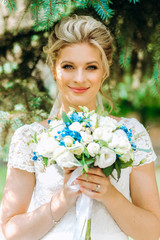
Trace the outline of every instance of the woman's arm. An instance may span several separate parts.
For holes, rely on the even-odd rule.
[[[73,204],[74,205],[79,193],[75,193],[67,187],[66,183],[69,178],[72,171],[65,171],[64,185],[63,189],[49,202],[43,205],[37,209],[31,212],[27,213],[27,210],[29,206],[35,184],[35,177],[34,173],[29,173],[29,172],[9,167],[7,177],[1,208],[1,226],[4,236],[6,240],[37,240],[42,238],[54,225],[53,217],[57,222]],[[72,201],[69,200],[72,199]]]
[[[110,182],[108,177],[107,179],[100,169],[91,169],[88,175],[88,183],[86,180],[84,175],[79,178],[78,183],[82,186],[80,189],[83,193],[103,203],[114,219],[122,230],[124,232],[129,236],[136,240],[157,240],[160,236],[160,201],[158,196],[158,192],[156,182],[153,163],[152,163],[137,167],[132,170],[130,184],[131,196],[133,203],[129,202]],[[99,192],[95,192],[96,184],[100,184]]]

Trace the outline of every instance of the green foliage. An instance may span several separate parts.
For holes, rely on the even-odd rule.
[[[71,120],[70,119],[64,111],[62,113],[62,117],[63,121],[65,124],[70,123],[71,123]]]
[[[4,0],[4,3],[5,5],[8,9],[10,13],[15,11],[16,9],[17,11],[16,2],[15,0]]]
[[[133,2],[134,4],[140,2],[140,0],[129,0],[130,4],[131,3]]]
[[[2,165],[0,163],[0,202],[1,202],[3,194],[5,183],[6,182],[7,168],[6,164]]]
[[[92,6],[101,18],[102,20],[106,20],[112,16],[114,12],[110,7],[109,4],[110,3],[112,2],[109,0],[99,0],[97,1],[91,1],[91,4]]]
[[[106,176],[107,177],[110,175],[112,175],[112,173],[115,167],[114,168],[115,164],[113,164],[110,166],[102,169],[104,173]]]
[[[14,131],[18,128],[22,126],[22,124],[19,118],[18,117],[8,113],[9,112],[6,112],[0,111],[0,160],[6,161],[5,160],[7,159],[9,148],[11,136],[12,136],[13,132]]]

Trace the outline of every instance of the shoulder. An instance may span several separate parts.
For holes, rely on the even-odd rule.
[[[128,129],[132,129],[134,135],[139,134],[145,133],[146,134],[149,136],[146,129],[142,123],[135,118],[124,118],[122,117],[120,121],[121,124],[125,125]]]
[[[22,126],[16,130],[13,136],[13,139],[18,137],[19,138],[30,138],[35,132],[39,132],[43,131],[44,127],[44,126],[36,122],[35,122],[31,124],[26,124]]]
[[[34,170],[32,159],[32,155],[34,147],[34,143],[32,141],[32,137],[34,136],[35,132],[39,133],[44,130],[44,127],[39,124],[35,123],[31,123],[33,124],[26,124],[16,130],[12,138],[9,151],[8,159],[8,163],[12,165],[13,167],[18,168],[29,171],[29,172],[33,172]]]
[[[140,150],[136,150],[135,154],[135,158],[134,165],[138,165],[142,160],[145,163],[149,163],[155,161],[156,159],[156,155],[153,148],[151,140],[149,134],[143,124],[138,121],[137,119],[133,118],[122,118],[121,123],[125,125],[128,129],[132,129],[135,144],[138,149],[142,149]]]

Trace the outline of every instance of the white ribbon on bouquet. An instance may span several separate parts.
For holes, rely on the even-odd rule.
[[[76,223],[74,232],[73,236],[73,240],[85,240],[87,229],[88,220],[91,219],[92,207],[93,203],[93,199],[92,199],[84,194],[80,194],[82,195],[77,199],[76,206]],[[79,191],[79,185],[72,185],[73,182],[81,175],[82,175],[82,171],[83,167],[81,166],[80,166],[75,170],[74,170],[67,184],[73,191]]]

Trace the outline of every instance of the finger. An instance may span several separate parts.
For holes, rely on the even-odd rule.
[[[80,176],[76,179],[78,180],[82,180],[88,182],[96,183],[97,185],[97,183],[100,184],[104,179],[105,181],[104,176],[95,175],[91,174],[86,174],[88,175],[84,174]]]
[[[102,170],[103,169],[98,168],[100,167],[97,167],[93,168],[89,168],[88,173],[87,171],[87,175],[89,173],[95,175],[101,176],[105,176],[105,175]]]
[[[97,191],[100,192],[100,184],[88,182],[81,180],[77,181],[77,185],[78,184],[81,186],[79,187],[83,187],[87,189],[92,191],[97,192]]]
[[[65,174],[69,174],[75,170],[76,168],[77,167],[73,167],[69,168],[64,168],[64,172]]]
[[[99,192],[92,191],[83,187],[82,185],[80,188],[81,193],[83,193],[89,197],[93,199],[99,200],[101,195]]]

